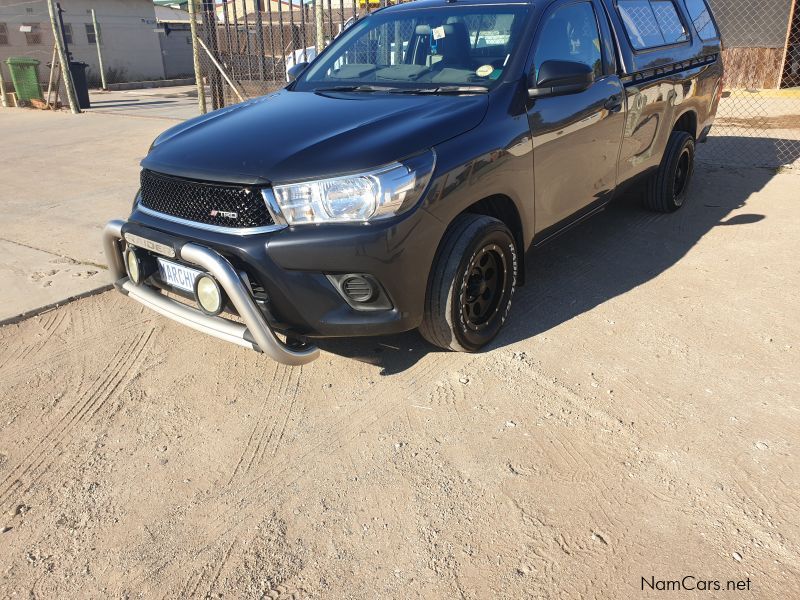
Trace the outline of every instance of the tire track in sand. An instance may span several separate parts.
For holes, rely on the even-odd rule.
[[[229,485],[239,476],[246,474],[263,461],[268,453],[274,456],[281,444],[289,421],[295,409],[299,395],[302,376],[302,367],[289,367],[276,363],[268,389],[277,388],[262,400],[258,416],[238,461],[227,483]]]
[[[429,355],[399,376],[388,379],[381,388],[366,387],[361,391],[370,398],[342,414],[335,420],[328,421],[326,427],[310,436],[303,444],[302,451],[289,455],[281,455],[281,460],[273,461],[262,470],[257,469],[258,463],[252,460],[252,472],[239,470],[240,483],[227,486],[194,508],[198,510],[203,506],[235,498],[237,505],[236,521],[230,521],[225,513],[215,516],[204,529],[209,543],[199,552],[177,551],[175,555],[152,567],[151,572],[163,572],[170,569],[182,571],[181,580],[186,569],[194,569],[183,589],[191,588],[190,595],[196,592],[205,577],[204,573],[215,560],[224,545],[239,537],[242,531],[260,518],[259,513],[268,497],[287,483],[301,477],[304,472],[304,465],[312,464],[314,455],[321,452],[331,453],[354,438],[365,428],[404,410],[407,402],[427,395],[429,386],[434,385],[446,371],[457,371],[483,359],[481,355],[455,354],[441,352]],[[281,380],[282,390],[287,388],[285,376]],[[202,572],[198,581],[193,587],[198,571]],[[139,582],[144,584],[147,575]]]
[[[131,338],[125,343],[119,346],[103,368],[92,386],[85,392],[79,395],[77,399],[34,445],[32,449],[12,468],[0,484],[0,507],[10,508],[13,504],[17,492],[27,493],[41,476],[48,470],[53,458],[78,426],[93,419],[110,398],[114,397],[139,366],[143,357],[144,350],[148,345],[155,331],[152,327]]]

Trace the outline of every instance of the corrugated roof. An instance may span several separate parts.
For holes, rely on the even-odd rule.
[[[164,6],[156,5],[154,6],[157,23],[190,23],[190,14],[186,11]]]

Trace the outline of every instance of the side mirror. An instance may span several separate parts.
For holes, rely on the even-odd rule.
[[[287,74],[289,82],[293,81],[303,73],[309,65],[308,61],[295,64],[287,69]]]
[[[577,93],[585,90],[592,85],[595,79],[593,68],[583,63],[571,61],[549,60],[542,63],[539,68],[538,79],[533,81],[534,73],[530,76],[528,93],[531,98]]]

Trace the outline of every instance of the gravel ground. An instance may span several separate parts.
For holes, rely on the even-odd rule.
[[[800,428],[800,285],[798,193],[800,176],[759,170],[721,170],[699,167],[688,206],[674,216],[653,215],[623,201],[530,257],[527,285],[519,290],[507,327],[490,351],[475,355],[435,352],[414,333],[379,339],[325,342],[321,359],[298,369],[280,366],[259,355],[181,328],[111,291],[0,329],[0,597],[62,598],[155,597],[242,598],[662,598],[641,583],[683,579],[747,582],[750,592],[701,596],[800,598],[800,465],[796,445]]]

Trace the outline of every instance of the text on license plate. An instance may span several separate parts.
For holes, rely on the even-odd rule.
[[[193,292],[195,279],[201,274],[201,271],[195,270],[173,262],[158,258],[158,266],[161,279],[166,283],[172,286],[188,292]]]

